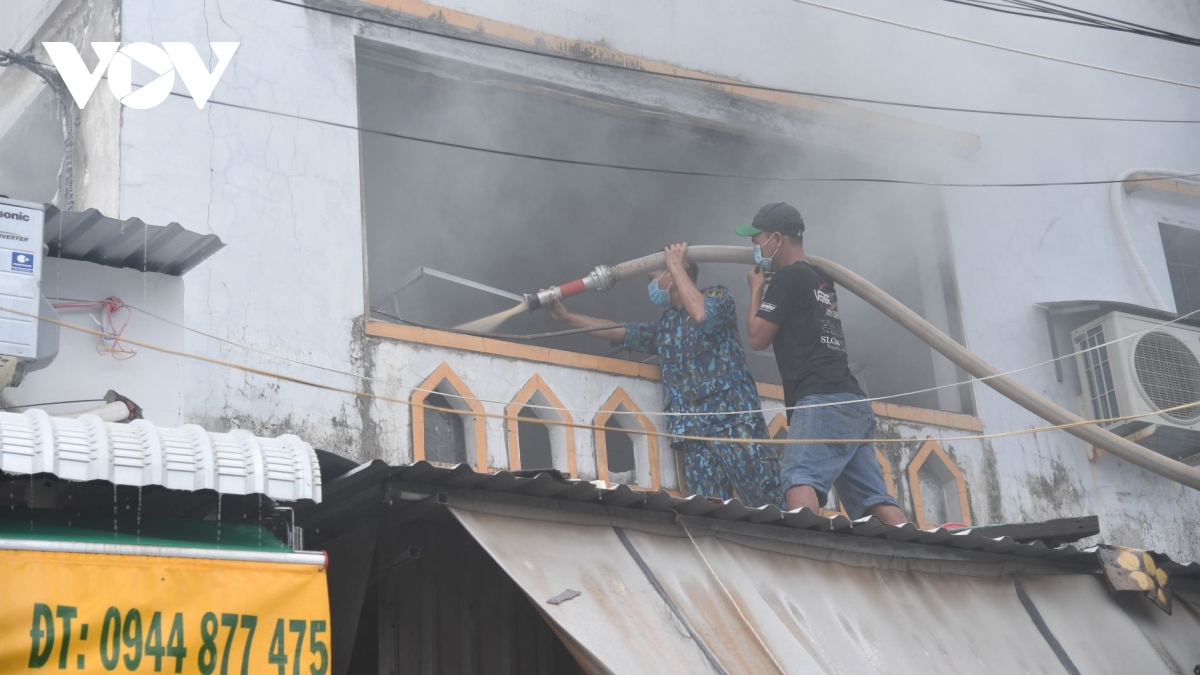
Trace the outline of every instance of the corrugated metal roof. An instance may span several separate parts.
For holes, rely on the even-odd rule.
[[[122,220],[106,217],[95,209],[79,212],[63,212],[49,205],[46,212],[45,239],[51,257],[91,262],[114,267],[181,276],[212,255],[225,245],[216,235],[202,235],[185,229],[176,222],[165,226],[149,225],[136,218]]]
[[[209,432],[194,424],[176,428],[158,427],[143,419],[127,424],[108,423],[91,414],[74,419],[54,417],[36,408],[22,413],[0,412],[0,472],[20,475],[49,474],[71,481],[105,480],[115,485],[142,486],[159,485],[169,489],[189,491],[209,489],[221,494],[247,495],[260,494],[282,501],[311,500],[318,503],[322,499],[319,463],[314,448],[292,434],[263,439],[241,429],[225,433]]]
[[[658,512],[675,512],[687,516],[825,532],[1028,558],[1096,563],[1095,548],[1082,549],[1071,545],[1051,547],[1040,541],[1024,543],[1005,537],[991,538],[978,530],[954,531],[945,529],[921,530],[911,523],[900,526],[889,525],[872,516],[855,521],[840,515],[826,517],[805,509],[797,512],[785,512],[774,506],[746,507],[737,500],[721,501],[694,495],[682,499],[664,491],[650,492],[631,489],[624,485],[602,488],[588,481],[557,478],[548,472],[522,477],[507,471],[480,474],[466,464],[453,467],[436,466],[425,461],[394,467],[376,460],[325,484],[325,505],[334,505],[341,499],[362,494],[364,486],[391,480],[468,489]],[[1200,563],[1181,564],[1167,561],[1161,565],[1177,577],[1200,579]]]

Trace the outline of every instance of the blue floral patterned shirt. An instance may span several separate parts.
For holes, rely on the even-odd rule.
[[[668,307],[657,322],[627,324],[622,348],[658,355],[661,367],[664,411],[682,413],[757,410],[762,407],[740,340],[735,302],[729,290],[722,285],[702,289],[705,299],[705,319],[697,323],[684,308]],[[665,429],[669,434],[704,436],[720,436],[721,432],[741,423],[751,426],[758,438],[768,437],[762,413],[672,416],[665,418]]]

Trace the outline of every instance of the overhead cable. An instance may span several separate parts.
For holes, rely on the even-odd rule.
[[[1086,11],[1044,0],[1002,0],[998,1],[976,0],[944,0],[947,2],[1010,15],[1125,33],[1191,46],[1200,46],[1200,39],[1140,24],[1093,12]]]
[[[865,183],[954,188],[1029,188],[1108,185],[1116,183],[1148,183],[1200,177],[1200,173],[1171,177],[1162,177],[1034,182],[985,182],[977,183],[928,181],[867,177],[820,177],[749,175],[649,167],[550,156],[492,148],[366,128],[352,124],[320,119],[297,114],[271,110],[235,103],[211,99],[208,104],[277,116],[390,138],[501,156],[568,165],[683,176],[758,181],[826,183]],[[188,94],[172,92],[172,96],[190,99]]]
[[[219,342],[274,359],[347,377],[363,382],[369,382],[394,387],[402,391],[430,394],[437,393],[452,399],[506,406],[514,402],[509,400],[498,400],[464,396],[457,393],[448,393],[404,385],[399,382],[364,375],[298,360],[204,332],[137,307],[128,305],[134,310],[165,323]],[[644,415],[651,417],[709,416],[713,415],[782,413],[786,411],[856,404],[862,402],[882,402],[986,381],[993,378],[971,378],[965,380],[913,391],[846,402],[834,402],[744,410],[686,413],[663,411],[643,411]],[[1007,376],[1027,371],[1072,358],[1082,353],[1113,345],[1174,324],[1200,314],[1200,308],[1168,321],[1158,323],[1147,328],[1085,349],[1063,355],[1038,363],[1001,373],[995,377]],[[568,413],[601,414],[604,410],[570,408],[526,402],[526,406],[534,409]],[[461,332],[454,329],[429,328],[435,330],[450,332]]]
[[[342,394],[400,404],[414,408],[477,417],[507,420],[512,419],[508,414],[470,411],[435,405],[320,383],[314,381],[150,343],[127,339],[128,344],[171,355],[200,361],[248,373]],[[871,439],[754,439],[696,436],[670,433],[647,429],[623,428],[624,433],[667,439],[671,441],[726,442],[740,444],[791,445],[827,444],[899,444],[916,442],[920,439],[887,438]],[[1092,426],[1151,417],[1200,406],[1199,400],[1160,410],[1096,420],[1084,420],[1062,424],[992,433],[939,438],[946,442],[983,440],[1026,435],[1085,426]],[[98,336],[103,333],[49,317],[0,306],[0,311],[42,321],[80,332]],[[543,425],[602,431],[612,431],[608,426],[526,417],[521,416],[520,420]],[[613,412],[618,415],[627,413]]]
[[[269,0],[277,3],[301,9],[430,36],[512,52],[586,65],[604,69],[625,71],[644,76],[652,76],[746,90],[762,91],[850,102],[916,109],[976,114],[1065,120],[1137,123],[1200,124],[1200,119],[1182,119],[1059,114],[1020,111],[1012,111],[913,103],[843,95],[756,84],[721,77],[707,77],[676,72],[654,71],[615,62],[595,60],[506,43],[474,38],[468,36],[431,30],[412,25],[406,25],[289,0]]]
[[[1180,81],[1113,68],[1016,48],[948,33],[888,19],[808,0],[789,0],[795,3],[819,8],[880,23],[953,40],[1003,51],[1123,76],[1196,89],[1200,89],[1200,84]]]

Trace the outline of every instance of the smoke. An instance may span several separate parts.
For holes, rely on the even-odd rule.
[[[400,278],[420,265],[521,294],[581,277],[598,264],[614,264],[651,253],[679,240],[697,244],[749,244],[732,233],[733,226],[747,223],[763,203],[784,200],[800,208],[808,225],[806,248],[857,270],[953,334],[959,334],[938,191],[930,188],[706,178],[557,164],[437,146],[367,133],[362,135],[370,296],[373,306],[421,322],[450,327],[511,306],[511,301],[442,281],[424,279],[401,290]],[[911,158],[903,168],[816,144],[794,144],[776,135],[737,130],[702,120],[584,95],[477,68],[438,62],[428,66],[360,47],[358,62],[360,117],[364,128],[517,152],[629,165],[748,175],[878,176],[911,175],[920,168]],[[840,297],[852,362],[872,395],[886,395],[935,386],[935,358],[925,345],[844,291]],[[573,310],[614,321],[654,321],[661,311],[648,302],[643,282],[627,281],[608,293],[589,293],[567,302]],[[749,301],[744,269],[736,265],[701,265],[700,286],[722,284],[734,291],[742,326]],[[503,332],[538,332],[560,329],[543,311],[509,320]],[[610,355],[615,348],[589,336],[572,336],[538,344]],[[763,381],[780,381],[770,350],[749,356],[754,376]],[[962,411],[964,403],[935,395],[915,396],[904,403]]]
[[[0,193],[18,200],[37,203],[49,203],[54,201],[58,186],[57,174],[62,163],[64,151],[63,124],[56,108],[53,92],[46,88],[24,111],[14,125],[0,139]]]

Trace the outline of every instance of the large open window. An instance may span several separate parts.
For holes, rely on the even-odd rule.
[[[743,127],[674,112],[672,101],[698,94],[703,88],[644,78],[660,104],[653,108],[507,72],[360,40],[358,52],[358,87],[363,171],[369,296],[372,307],[424,324],[448,328],[513,305],[513,301],[433,277],[411,284],[414,269],[426,267],[518,294],[578,279],[598,264],[613,264],[652,253],[677,240],[697,244],[747,244],[733,235],[732,227],[748,222],[763,203],[782,200],[797,205],[808,222],[806,248],[858,271],[955,337],[961,332],[940,190],[924,187],[700,177],[549,162],[414,141],[419,138],[542,156],[633,166],[752,176],[874,176],[911,174],[907,166],[884,166],[831,144],[799,143],[773,131],[770,118]],[[962,374],[913,336],[844,290],[839,299],[853,368],[870,395],[893,395],[961,381]],[[606,293],[589,293],[568,301],[573,310],[616,321],[651,321],[662,312],[647,300],[644,280],[632,280]],[[741,324],[748,300],[744,267],[712,263],[700,266],[700,285],[724,284],[735,292]],[[898,403],[971,413],[968,389],[952,387],[897,399]],[[604,341],[576,334],[538,343],[554,348],[641,360],[647,355],[620,352]],[[510,320],[502,329],[513,334],[561,329],[541,311]],[[759,381],[780,382],[771,349],[748,357]]]

